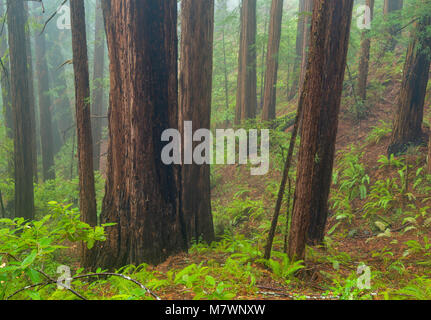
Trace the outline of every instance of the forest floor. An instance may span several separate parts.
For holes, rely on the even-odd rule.
[[[431,201],[426,197],[427,193],[415,192],[417,178],[409,178],[407,182],[408,187],[403,194],[394,195],[391,201],[393,208],[381,206],[378,213],[387,226],[379,231],[373,223],[378,215],[365,215],[367,200],[358,198],[351,201],[351,216],[349,221],[332,212],[328,220],[327,229],[331,236],[327,238],[326,247],[309,248],[301,278],[283,277],[281,272],[257,259],[249,259],[250,266],[259,271],[252,289],[248,286],[236,291],[235,299],[326,299],[353,298],[358,277],[362,274],[357,272],[359,264],[364,264],[370,268],[373,285],[367,297],[373,299],[381,299],[397,292],[398,298],[412,298],[431,288],[419,289],[410,284],[429,271],[429,263],[426,259],[429,254],[428,239],[431,239],[431,229],[422,227]],[[388,126],[392,121],[396,107],[395,103],[400,87],[400,78],[388,84],[381,99],[377,99],[365,120],[358,122],[353,120],[345,105],[342,108],[338,132],[336,170],[340,170],[340,158],[352,151],[352,145],[357,146],[361,164],[369,178],[370,187],[378,181],[388,181],[390,185],[397,179],[399,167],[391,165],[381,166],[379,160],[382,155],[386,155],[391,132],[378,133],[377,141],[371,141],[370,135],[382,126],[382,119]],[[254,245],[261,254],[266,238],[267,222],[262,224],[262,220],[270,221],[275,203],[275,184],[281,180],[280,170],[273,170],[265,177],[250,176],[247,169],[234,166],[218,168],[217,182],[212,195],[215,202],[215,210],[237,205],[235,199],[251,205],[245,207],[246,217],[236,221],[233,233],[242,235],[247,239],[254,239]],[[201,252],[192,249],[190,253],[173,257],[153,270],[165,274],[173,268],[185,267],[191,264],[208,263],[223,266],[231,254],[216,250],[205,250]],[[414,176],[425,165],[427,148],[423,145],[407,156],[407,162],[410,166],[407,170],[407,175]],[[159,292],[164,299],[190,299],[196,296],[193,291],[182,284]],[[405,210],[422,208],[422,214],[404,220],[395,211],[396,204]],[[254,218],[252,211],[259,211],[252,204],[259,198],[263,204],[263,218]],[[294,111],[296,106],[294,102],[279,111],[279,116]],[[276,241],[274,249],[282,253],[282,240]],[[283,228],[279,228],[277,238],[283,239]],[[360,289],[355,299],[366,295]],[[268,191],[268,181],[272,181],[272,193]],[[334,184],[333,191],[339,190],[339,185]],[[377,202],[382,199],[377,196],[373,200]],[[408,294],[410,288],[417,294]],[[423,130],[428,134],[429,128]]]
[[[430,266],[431,262],[431,236],[429,212],[431,183],[429,175],[424,172],[427,150],[426,146],[418,147],[411,151],[404,157],[393,159],[386,157],[392,121],[401,84],[401,74],[399,73],[376,94],[372,94],[368,108],[368,115],[361,121],[355,121],[349,106],[355,101],[353,96],[343,97],[339,124],[333,184],[330,199],[330,209],[324,247],[308,247],[305,262],[291,263],[283,252],[285,227],[289,210],[284,202],[275,241],[273,257],[269,262],[262,259],[263,251],[273,212],[281,176],[282,157],[273,154],[269,173],[264,176],[251,176],[248,166],[216,166],[212,175],[212,188],[213,210],[217,241],[210,246],[196,243],[188,252],[171,257],[165,262],[157,266],[146,266],[142,275],[134,267],[130,275],[138,277],[162,299],[340,299],[431,298]],[[359,288],[358,284],[363,274],[363,269],[359,270],[360,264],[370,268],[370,288]],[[279,103],[278,117],[296,111],[296,101]],[[388,77],[380,68],[371,68],[371,81],[380,83]],[[294,188],[296,162],[290,174]],[[424,133],[429,134],[428,120],[425,116]],[[366,190],[366,195],[360,196],[362,188]],[[105,299],[110,294],[104,290]],[[426,105],[431,104],[428,96]]]

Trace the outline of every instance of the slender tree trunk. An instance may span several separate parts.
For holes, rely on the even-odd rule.
[[[64,35],[64,31],[59,31],[55,23],[49,23],[46,30],[48,38],[47,44],[49,48],[53,48],[48,53],[48,61],[51,65],[50,73],[52,89],[55,89],[58,94],[58,98],[53,101],[53,106],[52,113],[57,120],[53,122],[54,142],[54,150],[55,154],[59,151],[64,144],[75,134],[72,130],[66,131],[75,120],[74,117],[74,107],[72,107],[67,92],[68,85],[67,84],[65,72],[65,66],[59,67],[65,63],[65,59],[62,52],[62,48],[66,39]]]
[[[80,202],[81,220],[93,227],[97,225],[97,212],[95,194],[93,159],[90,104],[89,100],[90,96],[89,73],[88,64],[84,0],[70,0],[70,4],[72,35],[73,63],[75,79],[76,120],[77,126],[78,156],[78,167],[80,186]],[[86,246],[82,244],[81,253],[81,264],[84,268],[88,268],[93,262],[95,250],[88,250]]]
[[[225,99],[225,105],[226,111],[229,110],[229,89],[228,74],[227,63],[226,52],[225,33],[224,24],[223,27],[222,34],[223,54],[224,74],[224,79]]]
[[[308,58],[308,51],[310,39],[311,24],[311,13],[313,9],[313,0],[300,0],[299,14],[298,23],[297,38],[296,43],[296,58],[294,63],[293,72],[293,81],[290,92],[288,98],[290,100],[294,98],[299,91],[300,94],[305,78],[305,74],[307,66]]]
[[[303,37],[304,37],[303,42],[301,60],[302,58],[301,64],[301,68],[299,80],[299,93],[301,93],[304,82],[307,69],[308,61],[308,55],[310,43],[311,31],[311,13],[313,10],[313,4],[314,0],[305,0],[304,5],[304,13],[305,15],[303,28],[304,26]]]
[[[92,99],[93,105],[93,115],[96,117],[92,120],[93,136],[93,155],[94,159],[93,161],[95,170],[99,170],[100,160],[100,154],[102,138],[102,129],[103,119],[101,118],[103,115],[103,100],[104,94],[103,85],[104,67],[105,51],[104,32],[103,14],[100,5],[100,0],[98,0],[96,8],[96,18],[95,37],[94,60],[93,85]]]
[[[288,254],[291,259],[303,260],[305,256],[305,248],[307,240],[307,231],[311,241],[321,238],[325,226],[328,207],[327,203],[331,181],[340,104],[350,32],[350,28],[353,6],[353,0],[316,0],[314,6],[312,24],[310,55],[305,91],[301,141],[298,160],[296,188],[289,241]]]
[[[243,0],[242,3],[241,26],[241,40],[239,56],[239,65],[237,103],[237,116],[240,114],[240,118],[236,118],[236,123],[245,120],[255,118],[257,106],[257,98],[256,94],[257,90],[256,57],[256,0]]]
[[[359,70],[358,81],[358,95],[360,99],[361,99],[363,103],[366,99],[367,84],[369,68],[370,50],[371,44],[370,33],[368,30],[364,30],[362,33],[361,47],[360,54]],[[373,18],[374,4],[374,0],[366,0],[366,5],[370,8],[371,12],[371,21]]]
[[[188,249],[181,204],[181,174],[179,166],[162,164],[161,153],[165,145],[161,140],[162,131],[178,128],[177,43],[177,0],[103,0],[102,5],[104,13],[110,59],[110,70],[111,88],[110,97],[108,167],[106,190],[101,217],[102,223],[117,223],[114,227],[107,229],[107,241],[100,244],[100,251],[96,266],[111,269],[129,264],[160,263],[169,256]]]
[[[11,101],[10,92],[9,58],[7,42],[7,32],[5,29],[0,36],[0,48],[1,68],[0,72],[1,76],[0,78],[2,91],[2,98],[4,113],[5,124],[7,132],[7,136],[9,139],[13,139],[13,130],[14,132],[13,123],[13,118]],[[4,17],[5,12],[3,3],[0,6],[0,16]],[[13,162],[13,159],[10,160]]]
[[[53,137],[51,107],[52,107],[51,100],[49,93],[50,87],[48,68],[46,57],[46,44],[45,33],[36,32],[35,46],[36,56],[36,68],[38,88],[40,125],[41,145],[42,153],[43,181],[55,179],[54,162]],[[42,12],[38,19],[39,25],[44,23]],[[42,9],[40,5],[35,3],[35,10]]]
[[[276,87],[277,83],[278,59],[281,36],[281,31],[283,11],[283,0],[273,0],[271,8],[271,18],[269,30],[269,36],[267,54],[267,62],[265,78],[265,84],[263,105],[262,118],[263,121],[269,121],[276,118],[276,97],[277,89]]]
[[[32,49],[31,42],[31,28],[28,17],[29,16],[28,3],[24,0],[24,5],[26,25],[26,29],[25,34],[26,38],[27,58],[28,69],[29,85],[29,92],[30,98],[29,102],[30,106],[31,124],[30,128],[32,135],[32,140],[31,147],[32,148],[33,170],[34,180],[37,184],[38,180],[37,153],[37,133],[36,108],[36,99],[34,90],[33,71]]]
[[[210,129],[213,55],[214,5],[214,0],[183,0],[181,8],[181,39],[180,86],[180,103],[181,121],[179,125],[184,135],[183,121],[192,121],[194,133],[199,129]],[[196,164],[183,164],[182,173],[182,201],[185,224],[188,241],[201,239],[210,244],[215,238],[211,208],[210,181],[210,163],[200,165]],[[184,150],[188,150],[187,141],[184,141]],[[193,148],[200,143],[195,142]]]
[[[308,0],[299,0],[298,21],[297,25],[296,46],[296,52],[295,59],[292,72],[292,84],[288,96],[289,101],[294,98],[298,92],[298,84],[299,80],[300,68],[302,61],[302,57],[304,42],[304,33],[305,15],[304,17],[305,2]]]
[[[430,61],[431,37],[427,31],[431,23],[431,18],[426,16],[415,23],[415,31],[413,32],[411,41],[407,52],[407,56],[404,68],[402,85],[398,102],[398,111],[395,117],[391,141],[388,148],[388,154],[397,154],[405,152],[409,145],[418,145],[422,143],[424,139],[422,128],[426,91],[429,77]]]
[[[265,43],[262,44],[261,57],[261,64],[260,85],[260,102],[258,106],[261,110],[263,109],[264,95],[264,88],[265,82],[264,84],[265,78],[265,65],[267,57],[267,52],[266,48]],[[265,6],[265,12],[264,10],[265,17],[264,28],[264,32],[267,32],[268,28],[268,22],[270,19],[270,13],[267,11],[271,10]]]
[[[397,12],[403,9],[403,4],[404,0],[384,0],[384,15],[387,20],[388,16]],[[393,51],[395,48],[397,42],[395,38],[397,32],[400,27],[399,23],[393,23],[389,28],[389,33],[390,37],[388,45],[386,46],[386,50]]]
[[[8,33],[8,37],[10,57],[10,66],[11,72],[10,77],[11,91],[11,95],[14,123],[14,152],[15,174],[15,217],[22,217],[31,221],[34,217],[33,168],[33,162],[31,121],[29,78],[25,29],[26,19],[23,1],[7,0]]]
[[[238,60],[238,64],[237,87],[236,97],[235,118],[235,124],[238,125],[241,123],[242,116],[241,113],[242,109],[241,111],[242,101],[241,103],[242,96],[241,91],[243,78],[242,77],[242,53],[244,50],[243,46],[244,40],[243,42],[244,37],[243,26],[244,6],[242,1],[241,5],[240,14],[240,32],[239,43]]]

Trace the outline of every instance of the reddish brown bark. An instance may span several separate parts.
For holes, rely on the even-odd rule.
[[[256,94],[257,90],[256,57],[256,0],[242,0],[241,17],[241,33],[240,40],[239,63],[236,114],[236,122],[237,124],[244,120],[255,118],[257,106]]]
[[[70,0],[70,4],[72,35],[73,62],[75,81],[75,96],[77,132],[78,150],[78,167],[80,186],[80,202],[81,220],[87,223],[91,226],[97,226],[97,212],[95,194],[92,145],[91,121],[90,104],[90,92],[88,62],[85,17],[85,9],[83,0]],[[82,244],[81,257],[81,265],[87,269],[93,262],[93,258],[94,250],[88,250],[86,246]]]
[[[7,0],[8,33],[8,37],[10,57],[10,74],[11,96],[14,124],[14,147],[15,181],[15,217],[22,217],[29,220],[34,219],[33,167],[33,154],[32,145],[33,141],[31,128],[32,124],[30,105],[29,74],[25,30],[26,18],[23,1]]]
[[[338,1],[326,0],[315,0],[313,12],[309,66],[308,67],[303,110],[301,141],[298,158],[297,177],[296,187],[289,240],[288,254],[291,259],[304,259],[307,234],[312,239],[320,238],[326,221],[328,207],[327,203],[331,180],[339,112],[349,39],[353,4],[353,0],[342,0]]]
[[[262,120],[267,121],[275,119],[276,115],[277,74],[278,70],[278,59],[281,36],[281,30],[283,11],[283,0],[273,0],[271,8],[271,17],[269,31],[269,36],[267,54],[267,62],[265,75],[264,98],[263,103]]]
[[[183,0],[181,8],[181,50],[180,73],[180,129],[185,121],[192,121],[193,127],[193,133],[199,129],[210,129],[211,108],[212,71],[214,20],[214,0]],[[189,242],[193,239],[197,240],[201,239],[209,243],[215,239],[211,207],[210,184],[210,163],[201,165],[195,164],[183,164],[182,173],[182,202],[186,232]],[[194,142],[195,147],[201,142]]]
[[[301,65],[299,81],[299,93],[301,93],[302,89],[305,79],[305,75],[307,70],[308,60],[308,55],[310,43],[311,31],[311,13],[313,10],[313,4],[314,0],[304,0],[304,20],[303,29],[304,27],[303,36],[301,61]]]
[[[112,269],[129,264],[151,263],[156,264],[161,262],[171,255],[187,249],[187,240],[184,228],[180,198],[180,168],[173,165],[164,165],[161,160],[161,153],[165,144],[161,140],[162,131],[171,128],[178,128],[177,43],[177,0],[103,0],[102,5],[104,14],[110,60],[110,76],[111,86],[110,97],[108,167],[106,193],[103,203],[101,218],[103,223],[116,223],[115,227],[107,228],[107,241],[100,244],[100,252],[95,266]]]
[[[415,29],[412,34],[412,38],[407,52],[407,56],[404,68],[402,85],[398,100],[398,111],[394,120],[394,126],[390,143],[388,149],[388,154],[397,154],[405,152],[409,145],[418,145],[422,143],[424,139],[422,128],[426,90],[429,78],[430,60],[429,50],[431,49],[431,36],[426,31],[431,24],[431,18],[424,16],[415,25]]]

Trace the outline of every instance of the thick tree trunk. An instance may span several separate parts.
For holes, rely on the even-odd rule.
[[[305,258],[305,249],[308,233],[311,240],[320,239],[323,232],[326,220],[328,207],[327,203],[331,181],[340,104],[350,32],[350,28],[353,5],[353,0],[316,0],[314,6],[312,24],[310,55],[305,91],[302,127],[302,136],[298,159],[297,178],[288,252],[289,258],[301,260]]]
[[[81,220],[87,223],[91,226],[97,226],[97,214],[95,194],[92,140],[90,102],[89,103],[90,94],[89,75],[88,62],[84,0],[70,0],[70,4],[72,35],[73,63],[75,79],[76,120],[77,125],[78,157],[78,167],[80,187],[80,202]],[[87,269],[93,262],[95,250],[88,250],[85,245],[82,245],[81,256],[81,265]]]
[[[100,154],[102,138],[103,110],[103,100],[104,94],[103,85],[105,50],[105,35],[103,19],[103,13],[100,6],[100,0],[96,4],[96,16],[95,37],[94,60],[93,85],[92,99],[93,105],[93,115],[96,116],[92,119],[93,139],[93,145],[94,169],[99,171],[100,159]]]
[[[239,65],[238,82],[236,122],[237,123],[248,119],[255,118],[257,106],[257,98],[256,94],[257,90],[256,57],[256,0],[242,0],[240,48],[239,57]]]
[[[431,24],[431,17],[422,17],[416,24],[415,30],[412,35],[412,39],[407,52],[407,57],[404,67],[403,80],[398,102],[398,111],[395,117],[391,141],[388,150],[388,154],[397,154],[405,152],[409,145],[420,145],[423,141],[423,133],[422,128],[426,90],[429,78],[430,60],[429,50],[431,49],[431,36],[426,31]]]
[[[55,179],[54,161],[53,138],[51,107],[52,107],[51,100],[49,93],[50,87],[48,68],[46,57],[46,44],[45,33],[36,32],[35,46],[36,58],[36,68],[38,88],[39,104],[40,128],[42,156],[43,176],[43,181]],[[38,18],[38,23],[43,24],[44,21],[42,13]],[[43,10],[38,4],[34,4],[37,10]]]
[[[271,18],[269,30],[269,36],[267,54],[267,62],[265,78],[265,84],[263,105],[262,118],[263,121],[268,121],[276,118],[276,97],[277,89],[276,87],[277,83],[278,59],[281,36],[281,31],[283,11],[283,0],[273,0],[271,8]]]
[[[366,99],[367,85],[369,68],[370,50],[371,44],[370,33],[368,30],[364,30],[362,33],[361,47],[360,52],[359,73],[358,78],[358,95],[360,99],[364,102]],[[371,13],[371,21],[373,18],[374,4],[374,0],[366,0],[366,5],[370,7]]]
[[[23,1],[7,0],[8,34],[11,75],[10,73],[11,95],[14,123],[14,152],[15,174],[15,217],[22,217],[30,220],[34,218],[33,168],[32,136],[31,125],[30,95],[27,56],[26,38],[25,31],[26,19]]]
[[[144,262],[156,264],[161,262],[171,255],[188,249],[182,214],[180,189],[181,177],[180,167],[173,165],[163,165],[160,155],[165,144],[160,140],[163,130],[178,128],[177,43],[177,0],[103,0],[102,5],[104,13],[110,59],[110,68],[111,90],[110,95],[108,169],[106,189],[101,218],[103,223],[117,223],[114,227],[107,229],[107,241],[100,244],[100,253],[96,266],[111,269],[129,264],[139,265]]]
[[[180,78],[180,128],[184,134],[183,121],[192,121],[194,131],[201,129],[210,129],[213,55],[214,11],[214,0],[183,0],[181,8],[181,45]],[[183,164],[182,173],[182,202],[185,225],[189,243],[194,238],[197,242],[201,239],[210,244],[215,238],[211,208],[210,183],[210,163],[200,165],[196,164]],[[184,150],[188,150],[187,141],[184,141]],[[195,142],[194,147],[201,142]]]

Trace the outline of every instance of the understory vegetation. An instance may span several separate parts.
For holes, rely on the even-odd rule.
[[[431,174],[428,169],[427,142],[409,147],[401,154],[388,154],[397,99],[402,84],[404,63],[409,42],[408,14],[416,0],[405,1],[406,18],[393,18],[401,27],[394,50],[384,50],[389,40],[388,23],[380,13],[376,15],[369,36],[372,40],[366,101],[358,100],[357,83],[362,32],[353,21],[343,90],[335,157],[328,207],[329,211],[323,244],[307,245],[305,259],[291,260],[288,254],[288,238],[294,204],[300,136],[296,141],[270,259],[263,258],[294,124],[299,97],[289,97],[289,89],[294,79],[295,41],[298,17],[297,1],[285,4],[279,57],[276,120],[264,122],[255,118],[234,126],[235,117],[240,9],[216,8],[215,21],[211,129],[223,128],[270,129],[270,166],[268,174],[261,176],[250,176],[250,165],[211,165],[211,209],[216,239],[210,244],[195,238],[187,252],[176,254],[159,264],[126,265],[114,271],[100,268],[90,273],[80,265],[81,252],[107,240],[107,229],[116,227],[115,223],[100,224],[107,180],[108,130],[105,123],[101,135],[100,170],[95,171],[95,184],[98,226],[89,226],[81,217],[76,134],[62,131],[64,142],[56,153],[53,167],[56,179],[34,182],[35,219],[14,218],[15,185],[13,164],[14,142],[8,135],[4,117],[0,117],[0,300],[152,300],[163,299],[229,300],[268,299],[307,300],[431,300]],[[259,0],[257,20],[257,114],[262,111],[266,47],[268,40],[269,0]],[[72,67],[64,66],[68,86],[48,93],[56,101],[62,93],[72,99],[74,95]],[[429,88],[425,99],[423,131],[426,136],[430,133],[430,92]],[[63,119],[60,112],[53,112],[53,123]],[[100,80],[105,88],[109,89],[109,75]],[[376,1],[375,11],[383,11],[383,1]],[[69,42],[63,51],[71,52]],[[93,66],[95,58],[91,52],[90,61]],[[90,17],[88,24],[92,26],[96,23]],[[91,6],[91,14],[95,13],[95,7]]]

